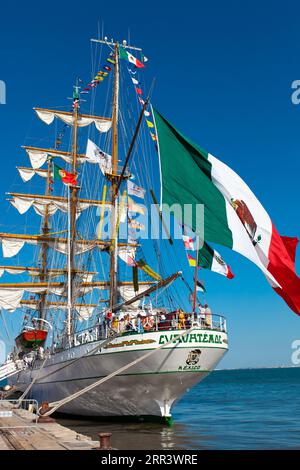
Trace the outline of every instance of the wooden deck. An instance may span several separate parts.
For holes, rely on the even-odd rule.
[[[0,450],[90,450],[99,447],[99,441],[93,441],[88,437],[71,430],[55,422],[49,423],[35,423],[36,415],[26,410],[14,408],[12,404],[5,403],[0,401],[0,412],[7,411],[11,411],[13,416],[7,417],[0,416]]]

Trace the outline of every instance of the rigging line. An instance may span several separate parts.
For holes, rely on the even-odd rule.
[[[146,108],[148,104],[148,98],[147,98],[140,114],[136,129],[129,147],[122,170],[117,186],[116,191],[117,194],[119,190],[119,189],[125,173],[132,151],[135,141],[139,131],[143,116],[143,113]]]
[[[181,339],[189,334],[196,327],[193,327],[188,330],[167,342],[168,343],[163,344],[157,348],[150,351],[126,365],[113,372],[105,377],[101,379],[65,398],[59,401],[55,402],[49,404],[50,409],[43,414],[43,416],[48,416],[65,404],[79,397],[85,393],[91,390],[105,382],[111,379],[115,376],[121,373],[142,361],[154,354],[161,349],[168,346],[173,343],[177,343]],[[174,348],[176,347],[174,344]]]
[[[96,344],[98,345],[90,351],[89,351],[85,354],[68,362],[62,366],[60,368],[56,369],[40,378],[40,380],[43,380],[56,373],[74,364],[82,359],[82,358],[87,357],[93,354],[98,350],[103,348],[106,344],[111,342],[114,338],[114,337],[110,337],[100,344]],[[116,332],[115,337],[117,337],[118,335]],[[45,359],[49,359],[48,357]]]
[[[7,326],[6,320],[4,315],[2,309],[0,309],[0,314],[2,318],[2,320],[7,336],[8,340],[13,343],[14,341]]]
[[[44,366],[48,358],[49,357],[45,357],[45,358],[40,368],[30,384],[28,386],[23,393],[19,398],[17,404],[18,402],[18,406],[20,406],[22,401],[29,392],[36,381],[38,379],[39,375],[39,374]]]

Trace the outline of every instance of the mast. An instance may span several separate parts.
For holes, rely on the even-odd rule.
[[[39,277],[41,282],[45,281],[47,276],[47,259],[48,247],[46,243],[42,243],[42,256],[41,273]],[[51,160],[52,159],[48,158],[47,167],[47,173],[46,188],[45,195],[48,196],[50,195],[51,183],[51,177],[52,165]],[[47,294],[40,294],[39,311],[39,319],[45,319],[46,317],[45,305]],[[45,210],[45,215],[43,219],[43,223],[42,230],[43,235],[46,236],[49,234],[49,207],[47,204]],[[42,328],[42,322],[39,322],[39,327]]]
[[[70,336],[72,332],[72,318],[73,288],[75,261],[74,253],[76,230],[76,215],[77,197],[78,187],[71,186],[73,187],[68,187],[68,269],[67,267],[68,275],[67,279],[68,289],[68,297],[67,302],[68,306],[67,321],[67,335]],[[77,83],[74,87],[73,96],[73,138],[72,173],[76,175],[77,155],[77,142],[78,120],[79,94],[79,88]]]
[[[115,62],[114,67],[114,81],[113,104],[112,127],[112,175],[111,198],[112,205],[111,230],[110,268],[110,308],[112,309],[114,304],[116,303],[117,291],[117,256],[118,244],[117,221],[117,212],[118,180],[117,182],[118,174],[118,122],[119,88],[119,46],[117,42],[114,46],[115,53],[114,58]]]
[[[108,42],[105,37],[104,39],[91,39],[92,42],[99,43],[114,47],[114,58],[115,62],[114,67],[114,82],[113,99],[112,122],[112,173],[108,179],[111,180],[111,202],[113,206],[112,210],[111,225],[110,265],[110,302],[109,304],[111,309],[117,302],[117,287],[118,283],[117,276],[117,260],[118,242],[117,215],[118,191],[122,180],[126,178],[124,171],[118,176],[118,115],[119,93],[119,42]],[[123,40],[123,48],[141,51],[139,47],[130,46]]]
[[[197,313],[196,312],[197,304],[197,291],[198,273],[198,269],[199,251],[199,237],[200,236],[196,235],[196,263],[194,277],[194,284],[193,303],[193,314]]]

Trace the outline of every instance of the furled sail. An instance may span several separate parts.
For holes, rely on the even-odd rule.
[[[2,277],[4,273],[13,274],[22,274],[26,272],[28,272],[28,274],[32,276],[36,276],[40,275],[41,271],[40,270],[33,267],[32,268],[22,267],[14,267],[12,266],[8,267],[4,266],[0,266],[0,277]]]
[[[19,173],[23,181],[23,182],[27,182],[31,180],[34,175],[37,175],[44,178],[47,178],[48,174],[48,171],[46,170],[36,169],[24,167],[17,167]],[[52,176],[52,171],[51,174],[50,176]]]
[[[35,211],[38,215],[44,216],[47,208],[48,210],[48,215],[52,216],[59,210],[65,213],[69,212],[68,211],[68,206],[67,199],[58,200],[57,198],[46,197],[24,195],[20,196],[14,196],[11,200],[10,198],[10,203],[17,209],[20,214],[24,214],[32,207],[34,207]],[[98,206],[102,203],[97,201],[83,202],[79,201],[76,206],[77,217],[85,210],[93,206]],[[107,210],[110,206],[106,203]]]
[[[67,242],[68,242],[67,238],[58,238],[49,236],[9,234],[0,233],[0,242],[2,243],[3,257],[8,258],[17,255],[23,247],[25,243],[32,244],[44,243],[56,251],[66,254],[68,253]],[[100,249],[106,249],[106,243],[100,240],[83,240],[77,239],[74,245],[74,254],[77,255],[91,250],[96,247]]]
[[[28,147],[24,147],[28,155],[32,168],[36,170],[41,168],[45,164],[49,157],[54,158],[60,158],[68,163],[72,163],[72,155],[68,152],[62,152],[49,149],[43,149]],[[79,155],[77,158],[77,163],[81,164],[88,160],[84,155],[82,156]]]
[[[20,239],[6,238],[4,237],[0,239],[0,241],[2,244],[3,257],[5,258],[9,258],[17,255],[23,247],[25,243],[26,242],[30,244],[37,244],[37,240],[30,240]]]
[[[55,214],[57,210],[67,213],[68,211],[68,202],[67,198],[52,196],[45,196],[24,194],[12,193],[7,193],[13,197],[9,200],[13,206],[17,209],[20,214],[25,214],[32,206],[36,213],[41,216],[45,216],[47,211],[47,216],[51,216]],[[106,210],[109,210],[111,207],[110,203],[94,200],[78,199],[76,206],[76,217],[78,218],[82,212],[90,207],[94,206],[105,205]]]
[[[55,277],[59,276],[66,275],[68,271],[66,268],[58,269],[60,268],[51,268],[44,270],[42,268],[23,266],[12,266],[0,265],[0,277],[2,277],[4,273],[11,274],[19,274],[28,273],[29,276],[35,276],[35,277],[43,275],[49,277]],[[81,278],[82,282],[90,282],[93,280],[93,276],[98,273],[94,271],[89,271],[74,269],[72,272]]]
[[[24,288],[10,287],[0,287],[0,307],[10,312],[14,312],[21,305],[21,301],[25,293],[28,292],[34,294],[39,294],[48,292],[49,293],[57,295],[63,295],[66,289],[59,287],[48,288],[42,287],[28,287]]]
[[[39,118],[48,125],[52,123],[55,117],[61,119],[65,123],[69,125],[74,125],[74,117],[73,113],[38,108],[34,108]],[[112,123],[111,119],[107,118],[86,115],[82,114],[83,115],[78,115],[77,122],[78,127],[84,127],[94,123],[96,128],[100,132],[107,132],[110,130]]]
[[[150,286],[152,284],[146,284],[148,285],[139,286],[139,287],[138,291],[135,291],[134,286],[120,286],[119,289],[119,293],[122,298],[125,302],[130,300],[131,299],[147,290]],[[139,307],[140,303],[141,303],[141,299],[140,299],[135,302],[134,302],[130,305],[135,308]]]
[[[77,314],[80,321],[87,321],[92,316],[94,311],[98,304],[74,304],[73,307]],[[65,303],[59,302],[48,302],[48,300],[43,309],[68,310],[68,303],[64,302]],[[39,305],[39,300],[35,301],[29,300],[30,301],[21,300],[20,307],[34,309],[38,309]]]

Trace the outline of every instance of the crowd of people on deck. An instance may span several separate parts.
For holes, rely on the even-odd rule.
[[[193,314],[189,313],[185,313],[182,309],[178,309],[172,312],[160,311],[151,312],[146,314],[144,313],[133,314],[127,313],[123,315],[121,314],[115,314],[110,311],[107,312],[104,319],[104,324],[110,332],[120,334],[131,331],[134,332],[143,333],[146,331],[151,331],[177,329],[185,329],[189,328],[196,323],[196,325],[205,328],[212,328],[212,314],[211,310],[207,304],[203,305],[199,304],[197,312]]]

